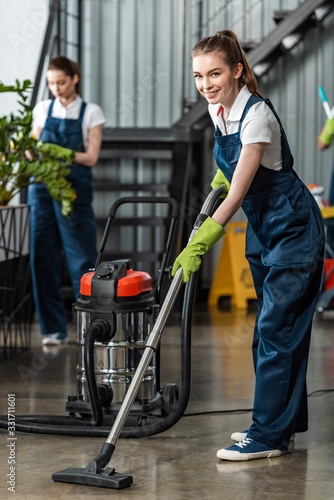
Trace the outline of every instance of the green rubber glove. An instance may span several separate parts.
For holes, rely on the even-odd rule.
[[[326,125],[323,131],[320,136],[320,139],[325,145],[330,146],[332,142],[334,133],[334,117],[326,120]]]
[[[213,179],[211,185],[212,189],[214,189],[222,184],[224,184],[226,185],[226,189],[224,193],[221,196],[221,198],[225,199],[226,198],[230,188],[230,183],[226,178],[222,171],[218,168],[214,178]]]
[[[200,227],[186,247],[175,260],[172,270],[172,276],[174,276],[178,268],[182,265],[182,270],[183,282],[185,283],[189,281],[191,275],[198,270],[201,264],[201,256],[205,254],[225,233],[224,228],[218,223],[209,217],[208,217]]]

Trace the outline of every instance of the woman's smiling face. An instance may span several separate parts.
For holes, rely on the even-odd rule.
[[[222,56],[216,52],[195,55],[193,58],[193,72],[195,79],[197,89],[206,99],[211,104],[215,104],[219,103],[225,106],[232,105],[240,90],[239,79],[242,73],[243,67],[240,63],[232,70],[224,61]]]

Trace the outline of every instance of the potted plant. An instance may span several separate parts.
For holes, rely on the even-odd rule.
[[[36,139],[32,134],[32,107],[26,103],[32,86],[30,80],[25,80],[22,84],[16,79],[16,86],[7,86],[0,82],[0,93],[13,92],[17,94],[19,108],[16,114],[11,113],[5,116],[0,117],[0,206],[6,206],[15,195],[30,184],[38,182],[44,183],[53,198],[62,203],[62,212],[67,218],[71,215],[73,208],[73,202],[76,197],[75,193],[66,177],[70,171],[68,167],[73,161],[76,152],[54,144],[46,143]],[[27,150],[29,154],[30,161],[27,156]]]
[[[0,82],[0,93],[13,92],[17,94],[18,112],[0,117],[0,279],[0,362],[12,355],[29,348],[32,300],[29,266],[29,239],[28,220],[29,208],[24,204],[7,206],[14,196],[32,183],[42,182],[55,200],[61,202],[63,215],[70,217],[76,195],[66,177],[70,171],[68,167],[74,160],[75,152],[53,144],[44,143],[32,136],[32,107],[26,103],[32,87],[28,79],[21,84],[17,79],[15,86],[7,86]]]

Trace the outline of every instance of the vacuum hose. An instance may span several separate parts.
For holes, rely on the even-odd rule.
[[[182,315],[181,340],[181,365],[180,388],[179,397],[176,406],[169,415],[166,416],[163,420],[137,428],[124,428],[120,434],[120,438],[133,438],[146,437],[166,431],[177,423],[183,415],[186,409],[189,400],[191,385],[191,324],[193,308],[198,276],[198,271],[191,276],[185,288],[185,292],[183,304]]]
[[[96,383],[94,368],[94,341],[98,339],[102,342],[108,342],[110,337],[109,324],[103,320],[95,320],[87,331],[84,354],[88,393],[91,405],[92,415],[91,419],[86,419],[73,416],[31,415],[16,416],[15,427],[17,431],[44,434],[66,435],[88,437],[109,437],[110,427],[103,426],[103,412]],[[181,374],[179,398],[175,407],[167,416],[157,422],[157,416],[147,416],[146,420],[147,424],[136,428],[123,428],[120,437],[127,438],[145,437],[165,431],[174,425],[183,415],[188,403],[190,391],[191,369],[191,327],[192,313],[197,282],[198,272],[195,272],[191,277],[185,288],[182,313],[181,338]],[[199,220],[202,214],[210,215],[219,200],[220,195],[226,190],[226,186],[222,185],[213,190],[204,202],[201,213],[198,217]],[[0,417],[0,428],[8,428],[7,415]]]
[[[99,430],[101,432],[90,432],[96,427],[100,427],[103,422],[103,412],[99,397],[94,371],[94,341],[108,342],[110,335],[110,326],[108,322],[99,318],[93,322],[89,327],[86,334],[86,339],[84,349],[84,361],[86,373],[91,375],[87,377],[88,391],[91,405],[92,415],[91,419],[85,419],[72,416],[30,415],[26,415],[16,416],[16,431],[29,432],[41,434],[51,434],[81,436],[104,437],[108,432],[108,428],[100,429],[95,429],[95,431]],[[6,416],[0,416],[0,428],[7,428],[8,424]]]
[[[85,336],[84,351],[84,363],[88,390],[92,413],[91,425],[97,426],[101,426],[103,422],[103,412],[98,392],[95,375],[94,356],[94,341],[107,342],[111,339],[109,338],[110,330],[110,326],[108,322],[100,319],[94,321],[89,327]]]
[[[83,437],[108,437],[111,428],[103,426],[103,411],[96,383],[94,367],[94,341],[109,342],[110,324],[104,320],[98,319],[91,324],[86,334],[84,352],[84,361],[87,380],[88,393],[92,412],[92,417],[88,419],[80,417],[68,416],[38,415],[26,415],[16,416],[16,430],[20,432],[27,432],[39,434],[46,434],[65,435]],[[184,413],[188,403],[190,393],[191,367],[191,323],[194,299],[196,290],[198,271],[191,276],[185,288],[182,313],[181,340],[181,368],[179,397],[176,406],[169,415],[156,423],[157,416],[151,417],[154,422],[149,424],[150,416],[147,417],[148,426],[130,428],[124,428],[120,434],[120,438],[134,438],[145,437],[163,432],[177,423]],[[7,416],[3,415],[0,418],[0,428],[8,428]]]

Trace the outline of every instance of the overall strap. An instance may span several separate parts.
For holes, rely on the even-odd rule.
[[[279,116],[278,116],[274,107],[271,102],[268,98],[262,98],[258,96],[254,95],[251,95],[248,100],[245,107],[241,118],[239,124],[238,133],[240,133],[243,121],[249,110],[254,104],[258,102],[263,101],[268,105],[277,120],[281,130],[281,133],[284,137],[286,140],[286,136],[282,125]]]
[[[279,123],[282,137],[284,137],[285,141],[288,143],[285,132],[280,120],[279,116],[278,116],[274,107],[271,102],[268,98],[264,99],[264,100],[266,103],[270,108],[278,122]]]
[[[269,99],[263,99],[270,108],[278,122],[280,127],[281,136],[282,152],[282,169],[285,173],[286,172],[290,171],[293,167],[294,161],[290,148],[284,129],[274,107]]]
[[[83,101],[81,107],[79,116],[78,120],[79,120],[81,124],[82,122],[85,111],[86,107],[86,102]]]
[[[273,113],[279,125],[281,134],[282,156],[282,170],[285,172],[291,170],[293,165],[293,158],[285,132],[283,127],[274,107],[271,102],[268,98],[262,98],[255,95],[251,95],[248,100],[245,107],[241,118],[239,123],[238,132],[240,134],[242,123],[244,119],[252,105],[256,104],[257,102],[264,101],[269,107]]]
[[[260,101],[261,101],[265,100],[255,95],[251,95],[248,100],[244,109],[239,123],[238,132],[240,134],[241,129],[243,121],[247,114],[250,108],[256,103]]]
[[[47,119],[51,118],[54,105],[55,101],[55,99],[53,99],[52,98],[51,103],[49,107],[47,118]]]

